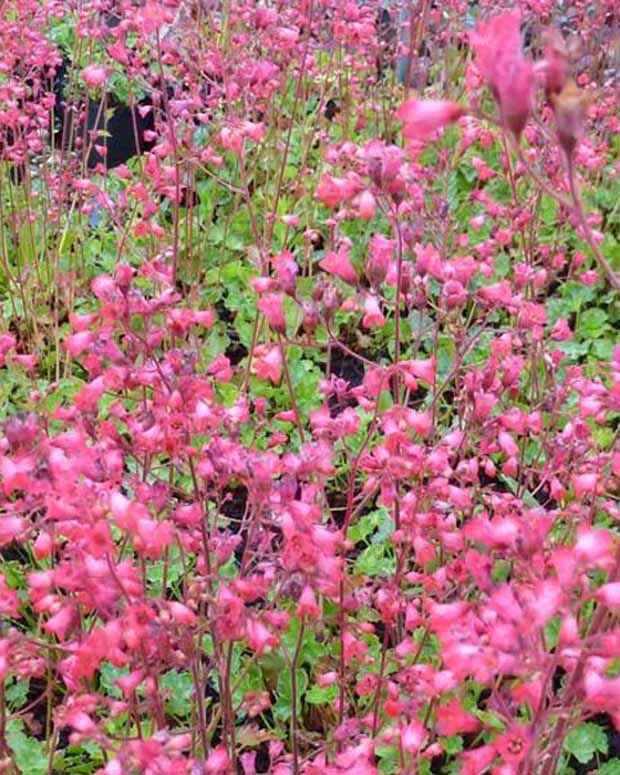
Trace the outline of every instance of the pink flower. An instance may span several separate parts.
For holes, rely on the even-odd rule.
[[[330,671],[325,673],[317,675],[317,683],[320,687],[324,688],[333,685],[338,680],[339,674],[335,671]]]
[[[580,500],[585,496],[589,494],[595,494],[598,481],[598,477],[596,473],[584,473],[586,474],[575,475],[572,481],[576,497]]]
[[[82,76],[86,84],[90,88],[97,88],[101,87],[106,83],[107,77],[107,68],[102,65],[93,64],[88,66],[82,70]]]
[[[322,270],[335,275],[351,285],[356,285],[358,281],[357,273],[350,259],[348,249],[341,247],[338,252],[332,251],[328,252],[319,264]]]
[[[620,610],[620,582],[610,582],[600,587],[596,592],[596,598],[605,605],[617,611]]]
[[[374,234],[370,241],[370,250],[366,270],[366,275],[372,285],[380,285],[385,279],[389,270],[394,250],[394,241],[387,238],[380,234]]]
[[[252,364],[252,371],[260,379],[268,379],[275,384],[279,384],[281,377],[283,364],[281,350],[278,344],[272,347],[262,346],[258,346],[255,351],[255,357]]]
[[[180,624],[191,625],[195,624],[197,620],[196,614],[187,606],[177,601],[172,601],[168,603],[169,612],[174,621]]]
[[[453,698],[446,704],[439,706],[437,712],[437,723],[436,727],[437,733],[443,736],[450,736],[462,733],[472,733],[477,731],[481,725],[479,720],[474,716],[464,710],[460,702],[457,698]]]
[[[381,311],[377,297],[373,295],[367,295],[364,300],[364,316],[361,324],[366,328],[382,327],[385,323],[385,319]]]
[[[316,598],[312,589],[309,585],[306,585],[303,590],[298,602],[297,611],[297,615],[301,618],[306,617],[310,619],[317,619],[321,613],[321,609],[316,600]]]
[[[330,208],[334,208],[339,206],[362,190],[362,185],[351,178],[340,178],[325,174],[321,179],[316,189],[316,197],[321,203]]]
[[[286,329],[286,325],[284,313],[283,298],[283,294],[279,293],[266,293],[258,302],[258,308],[265,316],[271,328],[278,333],[284,334]]]
[[[551,99],[556,121],[556,129],[559,142],[566,153],[570,156],[573,152],[578,141],[584,132],[584,127],[587,109],[591,96],[578,88],[574,81],[569,80],[559,94],[551,93]]]
[[[465,111],[459,104],[453,102],[441,100],[423,100],[411,99],[404,103],[395,115],[403,122],[403,136],[410,140],[424,141],[433,135],[436,130],[450,123],[455,121],[463,115]]]
[[[462,754],[460,760],[461,766],[460,771],[462,775],[479,775],[486,770],[495,757],[495,748],[491,745],[484,745],[468,751]]]
[[[17,617],[18,615],[19,599],[16,591],[8,587],[6,580],[4,575],[0,573],[0,615],[4,616]]]
[[[502,757],[506,763],[519,763],[527,754],[531,745],[531,733],[528,727],[518,724],[514,724],[509,727],[505,733],[498,737],[495,741],[495,746],[496,750]]]
[[[68,337],[65,343],[66,348],[71,357],[76,358],[83,352],[91,347],[95,339],[95,335],[89,331],[79,331]]]
[[[413,720],[401,731],[401,743],[404,750],[410,753],[417,753],[427,737],[427,733],[423,725],[418,720]]]
[[[246,626],[246,637],[250,648],[260,656],[264,653],[265,649],[278,645],[278,640],[258,618],[253,617],[248,619]]]
[[[424,381],[432,385],[435,381],[436,367],[436,361],[434,358],[411,360],[402,363],[404,369],[415,377]]]
[[[572,338],[572,332],[566,319],[559,318],[554,325],[550,333],[551,337],[554,341],[565,341]]]
[[[220,773],[224,773],[228,771],[230,766],[230,761],[225,746],[221,745],[211,751],[205,765],[205,772],[215,775]]]
[[[375,217],[376,207],[376,202],[375,198],[371,192],[366,190],[359,194],[354,203],[357,208],[357,213],[359,217],[365,220],[370,220]]]
[[[520,28],[521,16],[519,10],[494,16],[486,22],[480,23],[475,31],[471,33],[470,40],[476,55],[476,63],[499,105],[503,124],[519,138],[531,111],[533,94],[534,74],[533,65],[523,56]]]
[[[67,631],[71,626],[74,620],[74,615],[75,613],[73,605],[69,604],[60,608],[49,620],[44,626],[45,630],[57,636],[59,640],[64,639]]]

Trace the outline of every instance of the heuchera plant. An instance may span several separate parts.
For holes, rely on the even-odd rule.
[[[390,23],[409,18],[408,34],[390,32],[377,4],[332,0],[108,3],[41,3],[19,0],[2,21],[2,281],[6,297],[0,356],[5,401],[0,446],[0,772],[96,772],[102,775],[465,773],[550,775],[609,751],[601,719],[620,732],[620,442],[620,361],[618,297],[617,207],[604,194],[617,178],[617,93],[603,54],[610,51],[614,3],[576,4],[567,22],[562,4],[527,0],[508,12],[480,2],[474,27],[466,30],[467,2],[422,3],[407,15],[392,6]],[[112,171],[87,169],[88,150],[102,141],[86,118],[112,94],[155,118],[151,151]],[[57,149],[47,145],[55,97],[46,84],[64,57],[72,62],[64,96],[76,114],[74,142]],[[385,69],[408,37],[415,94]],[[569,22],[582,32],[581,52],[559,29]]]

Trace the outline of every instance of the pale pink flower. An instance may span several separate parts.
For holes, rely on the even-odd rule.
[[[576,497],[580,500],[585,496],[591,494],[595,494],[598,482],[598,475],[595,473],[583,473],[585,474],[575,475],[572,481]]]
[[[98,88],[104,86],[107,80],[107,70],[106,66],[93,64],[88,66],[82,70],[82,76],[86,85],[90,88]]]
[[[297,615],[301,618],[306,617],[310,619],[317,619],[321,613],[321,609],[316,599],[314,592],[310,586],[306,585],[303,590],[298,602],[297,611]]]
[[[376,202],[375,198],[371,192],[366,190],[359,194],[354,203],[357,209],[357,213],[359,217],[365,220],[370,220],[375,217],[376,209]]]
[[[385,323],[385,318],[381,310],[379,302],[376,296],[372,295],[367,295],[364,300],[364,316],[361,324],[366,328],[382,327]]]
[[[606,606],[615,610],[616,611],[620,611],[620,582],[610,582],[600,587],[596,592],[596,598]]]
[[[410,753],[417,753],[423,744],[427,736],[426,728],[417,720],[413,720],[401,731],[401,743],[404,750]]]

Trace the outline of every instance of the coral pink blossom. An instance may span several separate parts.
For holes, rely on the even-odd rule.
[[[444,736],[449,736],[461,733],[472,733],[477,731],[481,725],[480,721],[474,716],[464,710],[458,699],[453,698],[446,704],[439,706],[437,712],[437,733]]]
[[[355,180],[351,178],[339,178],[327,174],[323,176],[316,189],[316,197],[321,203],[330,208],[334,208],[339,206],[362,190],[362,186]]]
[[[352,285],[357,284],[358,280],[357,273],[350,259],[348,248],[341,247],[337,252],[333,251],[328,252],[319,264],[322,269],[327,272],[336,275],[344,281]]]
[[[276,345],[269,348],[265,346],[260,346],[255,349],[255,358],[252,365],[252,371],[261,379],[269,379],[275,384],[279,384],[281,377],[283,364],[280,346]]]
[[[265,316],[271,328],[280,333],[285,333],[286,326],[283,303],[283,294],[267,293],[258,302],[258,308]]]
[[[403,134],[406,139],[424,141],[431,137],[436,130],[450,123],[455,121],[463,115],[464,109],[457,103],[441,100],[423,100],[411,99],[404,103],[395,116],[403,122]]]
[[[519,138],[526,124],[532,105],[534,78],[533,65],[523,56],[520,28],[521,17],[520,12],[516,11],[494,16],[485,23],[480,23],[475,31],[471,33],[470,40],[476,55],[476,64],[487,82],[500,108],[503,124]]]

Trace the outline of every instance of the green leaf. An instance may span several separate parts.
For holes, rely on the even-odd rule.
[[[192,677],[190,673],[186,671],[179,672],[175,670],[170,670],[161,677],[161,686],[166,692],[166,698],[165,705],[167,712],[176,717],[184,717],[190,714],[192,707],[191,701],[194,690],[194,686]]]
[[[306,703],[317,705],[332,703],[338,695],[338,686],[335,684],[327,687],[321,687],[317,685],[313,686],[306,692],[305,699]]]
[[[443,749],[448,756],[452,756],[463,751],[463,738],[457,735],[455,736],[439,738],[439,741]]]
[[[579,323],[578,332],[585,339],[592,339],[599,338],[604,332],[607,327],[607,322],[608,316],[606,312],[599,308],[591,308],[584,311],[580,316]]]
[[[6,739],[9,747],[12,751],[18,771],[24,775],[47,775],[48,769],[48,758],[45,752],[45,743],[34,738],[24,732],[24,722],[18,719],[12,719],[7,722],[6,733]]]
[[[379,759],[379,771],[382,773],[395,773],[399,771],[400,765],[400,758],[398,749],[393,746],[378,745],[375,751],[376,755]]]
[[[259,693],[265,691],[265,681],[262,666],[257,663],[243,663],[243,671],[240,666],[233,674],[241,674],[233,693],[233,700],[238,706],[247,694],[251,692]]]
[[[491,573],[494,583],[499,584],[507,581],[511,571],[512,566],[510,561],[501,559],[497,559],[494,565]]]
[[[121,689],[116,683],[117,679],[128,674],[128,668],[117,668],[108,662],[105,662],[101,664],[99,680],[101,687],[109,696],[117,699],[121,699],[123,695]]]
[[[280,673],[277,684],[276,693],[277,699],[275,705],[273,706],[274,714],[280,720],[285,721],[289,719],[291,715],[292,705],[292,696],[291,673],[290,669],[285,669]],[[303,669],[296,670],[297,696],[297,713],[301,716],[302,704],[302,699],[306,691],[308,684],[308,677],[306,673]]]
[[[392,395],[389,390],[383,390],[380,394],[378,400],[378,408],[379,412],[383,412],[389,410],[393,405],[393,400]]]
[[[167,584],[166,589],[173,587],[182,577],[184,572],[184,568],[179,549],[177,546],[173,545],[168,554],[167,560],[162,560],[155,562],[148,567],[146,575],[148,584],[156,594],[161,594],[164,577],[164,567],[167,563],[166,578]]]
[[[561,625],[561,616],[554,616],[545,626],[544,631],[546,644],[548,649],[553,649],[557,646]]]
[[[566,737],[564,744],[564,749],[573,755],[580,763],[585,764],[589,762],[593,757],[596,752],[606,754],[608,750],[608,743],[607,738],[604,732],[600,727],[593,723],[587,722],[572,730]]]
[[[298,666],[309,664],[312,668],[323,655],[325,647],[316,640],[316,634],[312,629],[306,628],[303,634],[299,650],[298,661]],[[293,617],[290,622],[289,628],[282,636],[282,645],[285,646],[289,653],[291,660],[297,647],[299,633],[300,621],[298,617]]]
[[[474,708],[473,713],[486,725],[498,731],[504,731],[505,726],[500,717],[491,711]]]
[[[349,527],[348,534],[348,538],[355,543],[363,541],[370,536],[378,525],[378,512],[372,512],[372,513],[364,515],[356,522]]]
[[[373,576],[388,575],[392,574],[395,570],[396,565],[394,557],[386,556],[386,547],[381,544],[370,544],[358,557],[355,564],[355,572],[362,575]]]
[[[607,361],[611,359],[615,343],[613,340],[605,338],[606,339],[598,339],[593,342],[592,349],[595,356],[601,360]],[[609,329],[609,326],[605,327]]]
[[[614,657],[610,662],[608,666],[605,671],[605,675],[609,678],[616,678],[620,673],[620,657]]]
[[[6,687],[5,694],[6,701],[11,709],[18,709],[23,707],[27,699],[29,688],[29,680],[16,680]]]
[[[620,775],[620,759],[616,758],[610,760],[599,767],[598,771],[598,775]]]

